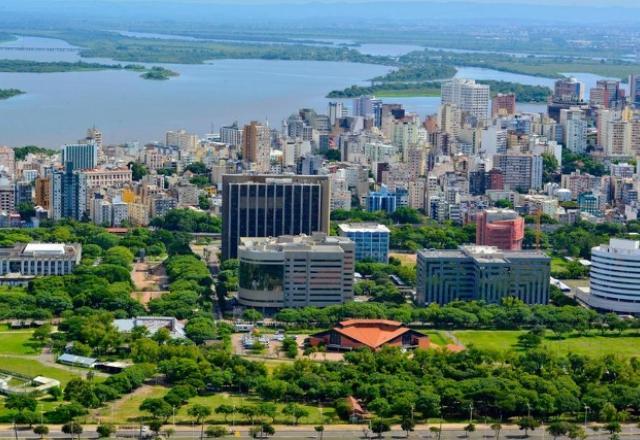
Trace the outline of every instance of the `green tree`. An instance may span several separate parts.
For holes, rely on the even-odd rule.
[[[227,404],[221,404],[215,409],[215,413],[217,414],[221,414],[225,417],[224,418],[226,424],[228,421],[228,416],[234,414],[235,412],[235,407],[231,405]]]
[[[111,424],[104,424],[102,423],[97,426],[96,431],[98,434],[99,438],[108,438],[115,433],[115,427]]]
[[[494,432],[494,436],[495,440],[499,440],[500,438],[500,434],[502,429],[502,425],[499,423],[494,423],[490,425],[490,429]]]
[[[242,316],[244,320],[254,323],[263,319],[263,315],[259,311],[255,309],[249,308],[244,311]]]
[[[74,421],[71,421],[64,424],[61,429],[63,433],[64,433],[71,436],[76,435],[79,440],[81,435],[83,431],[83,427],[79,423]]]
[[[207,406],[199,404],[195,404],[188,408],[187,414],[194,418],[197,423],[201,425],[201,440],[204,435],[204,423],[207,417],[211,416],[211,409]]]
[[[309,411],[304,407],[298,404],[294,403],[289,403],[282,410],[283,414],[293,417],[293,425],[297,425],[300,419],[309,415]]]
[[[143,177],[149,173],[147,167],[143,164],[136,162],[131,162],[130,164],[129,162],[129,167],[132,172],[132,180],[136,181],[140,181]]]
[[[552,436],[554,440],[558,437],[564,436],[569,432],[570,426],[565,422],[558,420],[554,420],[556,421],[551,422],[547,428],[547,432]]]
[[[35,434],[40,435],[41,440],[42,439],[47,435],[49,434],[49,430],[48,426],[44,425],[38,425],[34,427],[33,431]]]
[[[150,421],[149,420],[148,425],[150,430],[154,433],[154,437],[157,438],[159,437],[159,434],[162,428],[163,424],[162,420],[158,419],[154,419]]]
[[[528,437],[528,434],[529,430],[534,430],[540,426],[540,422],[534,418],[530,416],[525,416],[527,417],[522,417],[518,419],[518,425],[520,430],[524,430],[525,432],[525,437]]]
[[[410,432],[414,431],[415,426],[415,422],[409,417],[404,417],[401,422],[401,429],[406,432],[406,437],[409,438]]]
[[[464,428],[465,434],[466,432],[466,437],[468,438],[470,434],[471,433],[476,431],[476,427],[475,424],[471,423],[468,423]]]
[[[161,398],[147,398],[140,404],[139,409],[150,413],[154,419],[163,420],[165,423],[172,414],[173,410],[170,404]]]
[[[250,428],[249,433],[252,438],[263,438],[275,435],[275,430],[273,426],[267,423],[262,423],[258,426]]]
[[[384,433],[390,431],[391,428],[389,423],[383,419],[377,418],[372,421],[371,425],[371,429],[376,435],[377,433],[378,438],[381,439]]]
[[[224,427],[220,426],[209,426],[206,430],[206,437],[211,438],[219,438],[227,436],[229,434],[228,430]]]
[[[323,440],[324,433],[325,429],[324,425],[316,425],[318,426],[314,426],[314,431],[318,433],[319,437],[320,440]]]

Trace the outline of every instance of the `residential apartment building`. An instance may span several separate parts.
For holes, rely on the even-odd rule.
[[[479,121],[486,121],[488,117],[490,89],[487,85],[478,84],[473,80],[455,78],[451,80],[443,82],[441,86],[442,104],[450,104],[454,105],[460,110],[473,116]]]
[[[525,224],[524,219],[513,210],[501,209],[491,209],[480,212],[476,217],[476,244],[483,246],[494,246],[501,250],[514,251],[522,250],[522,243],[524,239],[524,232]]]

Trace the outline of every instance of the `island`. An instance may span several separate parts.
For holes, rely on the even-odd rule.
[[[143,79],[152,80],[167,80],[173,77],[179,76],[180,75],[176,72],[159,66],[155,66],[141,75],[140,75]]]
[[[26,93],[27,92],[21,91],[23,90],[16,89],[10,88],[12,89],[0,89],[0,100],[3,100]]]

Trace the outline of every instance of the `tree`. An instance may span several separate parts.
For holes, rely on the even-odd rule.
[[[49,433],[49,429],[48,426],[44,425],[38,425],[34,427],[33,432],[38,435],[40,435],[41,439]]]
[[[154,419],[150,421],[149,421],[148,425],[150,430],[154,433],[154,437],[158,437],[163,425],[163,422],[159,419]]]
[[[390,426],[388,422],[382,419],[378,418],[378,419],[373,420],[371,424],[371,430],[378,435],[378,438],[382,438],[383,433],[390,431]]]
[[[306,417],[309,415],[309,411],[301,405],[293,403],[289,403],[282,410],[283,414],[291,416],[294,420],[294,425],[297,425],[300,418]]]
[[[547,432],[552,436],[554,440],[559,437],[566,435],[569,430],[570,426],[565,422],[558,420],[555,421],[551,422],[547,428]]]
[[[266,423],[262,423],[258,426],[250,428],[249,434],[253,438],[264,438],[275,434],[275,430],[272,425]]]
[[[170,439],[175,433],[175,429],[171,428],[166,428],[164,431],[164,435],[166,439]]]
[[[578,425],[570,425],[566,435],[572,440],[584,440],[588,437],[583,427]]]
[[[146,166],[140,163],[136,162],[130,162],[129,166],[132,172],[132,180],[136,181],[140,181],[144,176],[148,174],[148,170]]]
[[[534,430],[538,427],[540,426],[540,422],[530,416],[526,416],[528,417],[522,417],[518,419],[518,425],[520,430],[524,430],[525,432],[525,437],[528,437],[528,431],[530,430]]]
[[[499,423],[494,423],[490,425],[490,429],[494,431],[495,439],[495,440],[499,440],[500,438],[500,434],[502,429],[502,425]]]
[[[263,317],[262,313],[261,313],[257,310],[249,308],[244,311],[242,316],[244,320],[254,323],[262,319]]]
[[[324,425],[316,425],[318,426],[314,426],[314,429],[319,435],[320,440],[323,440],[324,433],[325,427],[324,429]]]
[[[619,422],[615,421],[611,421],[604,425],[604,429],[610,433],[611,435],[620,433],[622,429],[621,425]]]
[[[470,434],[471,433],[476,431],[476,427],[475,424],[471,423],[468,423],[464,428],[465,433],[466,431],[466,437],[468,438]]]
[[[227,436],[229,433],[225,427],[219,426],[209,426],[206,430],[206,436],[212,438],[219,438]]]
[[[10,394],[6,399],[4,405],[7,409],[14,409],[22,413],[25,410],[35,411],[38,403],[36,399],[32,395],[28,394],[21,394],[17,393],[15,394]]]
[[[139,407],[139,410],[149,412],[153,418],[161,420],[166,422],[173,412],[173,407],[163,399],[159,398],[148,398],[143,401]]]
[[[406,432],[406,437],[409,438],[410,432],[414,431],[415,426],[415,422],[409,417],[404,417],[401,422],[401,429]]]
[[[235,407],[231,405],[227,404],[221,404],[216,408],[214,412],[217,414],[221,414],[224,415],[225,424],[226,423],[228,422],[228,416],[235,413]]]
[[[97,434],[98,433],[99,438],[108,438],[113,434],[115,433],[115,428],[113,425],[109,424],[99,424],[96,429]]]
[[[28,221],[32,219],[36,215],[36,211],[34,206],[32,202],[21,202],[17,207],[17,211],[23,221]]]
[[[65,423],[62,427],[62,432],[73,437],[73,435],[77,435],[77,438],[80,439],[80,435],[82,434],[83,430],[82,426],[77,422],[73,421],[72,421]]]
[[[204,423],[205,419],[211,415],[211,409],[207,406],[199,404],[194,404],[189,408],[187,412],[190,416],[194,417],[197,423],[201,425],[201,440],[204,435]]]

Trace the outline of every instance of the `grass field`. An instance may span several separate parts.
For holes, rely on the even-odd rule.
[[[574,353],[584,355],[598,357],[611,354],[627,357],[640,355],[640,336],[636,333],[625,333],[621,336],[612,335],[602,336],[595,333],[585,336],[572,335],[564,339],[557,339],[549,332],[541,345],[556,353],[561,354]],[[460,339],[465,345],[473,345],[478,348],[499,351],[503,351],[511,349],[518,349],[518,336],[524,333],[524,331],[471,331],[455,331],[454,335]]]
[[[169,389],[162,386],[147,386],[120,400],[112,403],[107,407],[96,411],[92,416],[103,421],[110,421],[114,420],[118,423],[135,422],[150,416],[138,409],[141,403],[147,398],[162,398]],[[187,414],[189,406],[197,403],[210,407],[213,414],[207,419],[207,423],[226,423],[223,415],[215,414],[215,409],[223,403],[233,405],[237,407],[257,405],[260,401],[251,397],[219,393],[208,396],[198,396],[191,399],[189,403],[176,411],[175,420],[177,424],[191,424],[193,418]],[[299,423],[310,424],[319,424],[323,418],[332,419],[336,417],[334,409],[305,405],[310,414],[309,417],[301,419]],[[275,422],[281,424],[290,423],[291,419],[281,414],[285,404],[277,403],[277,414]],[[248,424],[250,420],[237,413],[234,421],[239,424]],[[232,416],[228,416],[228,423],[232,422]],[[173,422],[170,417],[169,423]]]
[[[32,377],[39,376],[44,376],[56,379],[60,381],[64,385],[78,375],[64,369],[45,365],[34,359],[6,356],[0,356],[0,368],[17,373]]]
[[[437,331],[421,331],[421,333],[428,335],[431,341],[432,342],[439,345],[443,346],[451,343],[451,342],[448,337],[441,332]]]
[[[39,354],[40,349],[29,344],[30,339],[33,332],[28,330],[26,331],[22,330],[18,331],[10,331],[0,330],[0,354],[13,355],[32,355]]]

